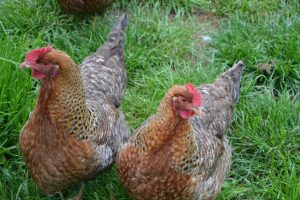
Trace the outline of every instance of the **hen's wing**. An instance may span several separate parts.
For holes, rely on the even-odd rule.
[[[200,86],[198,89],[202,96],[202,109],[204,114],[201,116],[195,116],[190,119],[198,147],[199,156],[200,164],[199,162],[200,168],[199,173],[204,177],[209,178],[211,174],[213,174],[216,169],[218,163],[221,156],[225,154],[224,152],[229,150],[230,151],[225,134],[231,122],[232,114],[234,108],[234,104],[238,101],[240,92],[240,85],[242,73],[244,66],[243,62],[240,61],[222,75],[218,77],[214,83]]]
[[[110,102],[117,107],[119,107],[123,96],[127,80],[127,78],[124,60],[125,29],[127,24],[127,18],[125,13],[117,23],[109,35],[108,41],[104,44],[93,54],[84,60],[80,67],[87,102],[93,101],[97,101],[101,100]]]
[[[226,132],[231,122],[232,114],[235,103],[239,100],[241,78],[244,65],[242,61],[240,61],[222,75],[218,77],[214,83],[200,86],[198,89],[202,96],[202,109],[204,114],[201,116],[193,116],[190,120],[198,148],[198,172],[195,177],[199,178],[197,190],[197,198],[204,199],[214,198],[220,189],[222,183],[230,167],[231,161],[231,150],[226,137]]]
[[[81,126],[83,130],[76,137],[80,139],[88,139],[97,143],[98,145],[103,144],[107,144],[110,140],[116,140],[117,134],[126,135],[128,136],[128,128],[123,115],[122,111],[118,109],[124,94],[127,80],[124,57],[124,50],[125,30],[127,21],[125,13],[115,26],[109,35],[108,41],[104,44],[92,55],[85,59],[80,68],[84,89],[86,104],[88,109],[87,118],[82,120],[86,123]],[[118,130],[118,126],[127,130]],[[115,145],[123,144],[115,141]]]

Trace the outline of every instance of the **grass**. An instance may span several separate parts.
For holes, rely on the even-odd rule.
[[[19,133],[35,103],[38,92],[38,82],[31,79],[29,71],[20,71],[17,66],[24,60],[25,53],[30,49],[50,44],[68,53],[78,64],[105,40],[118,15],[126,9],[129,13],[129,21],[126,38],[126,60],[129,81],[122,107],[132,130],[137,127],[149,116],[154,113],[163,95],[171,85],[192,82],[196,84],[213,81],[217,75],[240,59],[245,59],[247,66],[243,79],[242,93],[234,115],[233,123],[228,133],[233,152],[233,162],[231,170],[217,199],[270,199],[296,200],[300,199],[300,52],[300,4],[295,0],[288,1],[268,0],[263,1],[229,0],[210,1],[206,0],[170,0],[128,1],[124,0],[114,3],[103,14],[95,16],[81,15],[76,16],[62,12],[55,0],[44,1],[40,0],[1,0],[0,6],[0,160],[0,199],[47,199],[40,192],[29,176],[18,148],[18,139]],[[118,178],[114,167],[88,183],[85,199],[118,200],[129,199]],[[212,36],[212,43],[207,45],[200,41],[203,34]],[[70,188],[67,193],[73,194],[76,189]]]

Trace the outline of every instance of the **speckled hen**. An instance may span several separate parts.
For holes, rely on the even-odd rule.
[[[124,45],[126,21],[126,15],[123,15],[110,34],[107,42],[100,47],[96,52],[84,60],[79,69],[73,60],[63,52],[55,49],[50,46],[34,50],[28,53],[22,66],[31,68],[33,77],[41,81],[39,98],[33,112],[21,132],[19,140],[20,148],[31,176],[41,190],[46,195],[57,192],[71,184],[82,181],[94,176],[112,164],[119,149],[128,139],[129,133],[128,127],[123,114],[119,107],[123,96],[127,80],[124,56]]]
[[[95,12],[104,10],[113,0],[58,0],[58,1],[60,5],[65,11],[73,13],[93,13]]]
[[[231,160],[231,150],[226,135],[226,131],[230,125],[235,103],[238,101],[240,90],[240,84],[243,67],[243,62],[240,61],[225,73],[218,77],[214,83],[202,85],[196,88],[192,84],[188,84],[181,86],[176,85],[169,89],[159,106],[156,113],[152,116],[142,125],[136,130],[134,135],[125,146],[121,150],[117,158],[117,168],[121,181],[129,193],[134,199],[141,200],[204,200],[214,199],[219,191],[226,175],[230,168]]]

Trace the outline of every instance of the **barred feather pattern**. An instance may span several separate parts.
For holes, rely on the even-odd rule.
[[[192,126],[194,134],[195,135],[198,148],[200,162],[199,167],[199,175],[194,177],[198,183],[194,199],[196,200],[201,199],[214,199],[221,188],[221,186],[230,168],[231,162],[231,148],[227,140],[226,132],[231,123],[231,120],[234,106],[237,102],[240,95],[240,91],[241,79],[244,66],[243,62],[240,61],[222,75],[218,77],[216,81],[212,84],[203,85],[198,88],[198,90],[201,94],[203,103],[202,108],[203,116],[194,116],[189,120]]]
[[[41,86],[40,93],[36,107],[21,131],[19,140],[20,148],[29,171],[33,179],[37,184],[44,194],[50,194],[58,191],[72,184],[92,177],[112,164],[116,156],[118,151],[128,139],[129,135],[129,130],[123,113],[119,108],[124,92],[126,85],[126,73],[124,59],[124,42],[126,22],[126,13],[116,24],[109,36],[108,42],[101,47],[92,55],[87,58],[83,63],[80,70],[71,58],[61,51],[54,49],[39,59],[48,59],[60,67],[58,76],[54,78],[47,77],[41,80]],[[97,61],[101,58],[101,62]]]
[[[202,97],[202,106],[203,116],[194,115],[188,120],[182,120],[179,116],[174,113],[171,103],[172,96],[175,94],[174,90],[180,90],[180,87],[174,86],[170,89],[162,101],[155,115],[151,116],[143,125],[136,130],[134,135],[121,151],[117,159],[117,167],[120,178],[125,187],[134,199],[145,200],[166,200],[170,199],[179,200],[205,200],[214,199],[219,191],[231,164],[231,150],[226,136],[226,132],[231,122],[232,115],[234,106],[240,93],[240,84],[243,68],[243,64],[241,61],[216,79],[215,83],[202,85],[197,88]]]
[[[89,117],[91,125],[85,127],[93,127],[96,129],[92,131],[85,131],[75,136],[81,139],[87,139],[93,141],[98,144],[96,152],[98,152],[100,160],[107,162],[98,167],[102,170],[110,164],[111,164],[114,159],[119,148],[128,140],[129,134],[128,126],[123,113],[119,108],[122,99],[124,95],[127,80],[127,76],[125,66],[124,50],[125,40],[125,30],[127,23],[127,17],[125,13],[115,25],[108,37],[108,41],[99,48],[96,52],[85,59],[81,65],[80,69],[86,105],[88,109]]]
[[[125,40],[124,42],[125,35],[124,31],[127,23],[126,15],[125,14],[117,24],[109,35],[108,42],[104,44],[93,54],[84,60],[80,67],[84,88],[87,103],[93,105],[96,99],[100,104],[104,101],[112,102],[114,106],[118,108],[124,94],[127,78],[124,60],[124,48]]]

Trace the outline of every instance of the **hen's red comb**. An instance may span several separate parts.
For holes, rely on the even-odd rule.
[[[51,46],[46,46],[48,47],[38,48],[40,49],[35,49],[31,51],[28,53],[27,54],[25,58],[25,62],[30,65],[35,64],[39,57],[44,54],[49,52],[54,48]]]
[[[192,104],[194,106],[201,106],[202,100],[201,96],[200,94],[194,86],[194,85],[190,83],[186,83],[188,84],[185,84],[185,86],[189,93],[191,93],[193,95]]]

